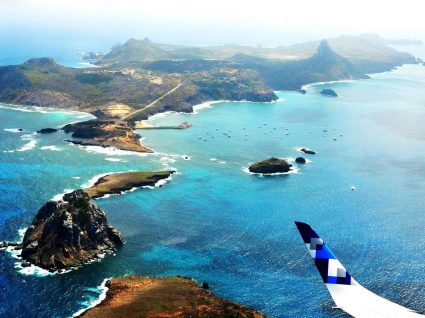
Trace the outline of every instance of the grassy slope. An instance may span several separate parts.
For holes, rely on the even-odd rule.
[[[168,178],[173,172],[171,171],[161,171],[157,172],[133,172],[117,173],[108,175],[101,178],[96,182],[94,186],[83,190],[92,198],[97,198],[109,194],[120,193],[131,189],[135,187],[148,186],[154,186],[159,180]]]
[[[193,281],[187,278],[179,277],[148,278],[140,276],[127,276],[129,277],[111,279],[107,283],[108,290],[106,298],[101,304],[83,313],[80,317],[89,318],[97,318],[124,317],[131,318],[136,317],[140,318],[147,317],[209,317],[260,318],[265,316],[242,305],[235,303],[216,296],[209,291],[200,287]]]

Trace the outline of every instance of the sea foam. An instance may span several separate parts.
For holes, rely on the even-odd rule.
[[[51,145],[49,146],[44,146],[39,148],[42,150],[58,151],[60,151],[63,149],[56,147],[58,146]]]
[[[83,305],[87,305],[72,315],[72,317],[77,317],[84,313],[86,311],[98,305],[106,298],[106,294],[108,290],[106,286],[107,281],[111,278],[107,278],[103,280],[103,282],[95,289],[100,293],[98,298],[94,300],[88,302],[84,302]],[[92,291],[92,289],[89,290]]]
[[[21,132],[20,128],[5,128],[4,131],[14,133],[21,133],[22,131]]]

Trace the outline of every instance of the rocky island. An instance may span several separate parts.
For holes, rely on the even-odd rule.
[[[129,276],[127,277],[110,279],[105,283],[108,290],[106,294],[106,298],[97,306],[86,311],[77,317],[90,318],[109,318],[124,317],[128,318],[159,317],[223,317],[258,318],[265,317],[260,313],[247,307],[219,297],[215,295],[207,289],[197,285],[195,281],[189,278],[181,277],[173,277],[151,278],[140,276]],[[205,283],[203,287],[207,287]]]
[[[306,154],[315,155],[316,153],[316,152],[307,148],[302,148],[298,151],[300,151]]]
[[[267,174],[280,173],[286,173],[292,170],[292,165],[287,162],[286,160],[273,157],[253,164],[248,168],[250,172],[255,173]]]
[[[334,97],[338,97],[338,95],[334,90],[330,89],[324,89],[320,91],[320,94],[326,96]]]
[[[136,187],[149,186],[155,186],[158,181],[166,179],[170,177],[175,171],[162,171],[158,172],[128,172],[111,174],[100,178],[93,186],[82,190],[92,198],[98,198],[108,194],[118,194]]]
[[[48,134],[56,132],[59,129],[53,128],[45,128],[38,130],[37,133],[42,134]]]
[[[302,157],[297,157],[295,160],[296,163],[300,164],[304,164],[306,163],[306,159]]]
[[[88,194],[81,190],[77,190],[64,196],[63,201],[49,201],[40,209],[25,234],[21,244],[23,260],[52,272],[70,269],[84,264],[98,258],[103,254],[111,252],[125,243],[121,235],[114,227],[109,225],[104,211],[92,202]]]

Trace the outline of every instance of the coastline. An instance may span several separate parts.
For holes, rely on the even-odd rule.
[[[401,64],[403,65],[396,66],[389,70],[381,72],[369,73],[364,74],[369,77],[371,78],[363,79],[348,79],[342,80],[326,81],[316,82],[305,84],[301,86],[301,89],[307,89],[316,86],[329,84],[340,83],[347,83],[368,80],[377,75],[391,73],[398,70],[399,69],[408,65],[418,65],[416,64]],[[288,90],[284,90],[280,92],[284,92]]]
[[[81,316],[83,313],[92,308],[98,305],[103,302],[106,298],[106,296],[108,289],[108,287],[106,287],[106,284],[109,279],[111,279],[111,277],[109,278],[105,278],[100,285],[95,288],[97,289],[100,293],[98,297],[91,301],[89,303],[87,306],[82,308],[76,312],[71,316],[72,318]]]
[[[16,110],[17,111],[27,112],[44,113],[42,114],[51,113],[60,113],[67,114],[71,113],[84,115],[88,115],[93,116],[92,114],[82,111],[78,110],[70,110],[57,107],[47,107],[30,105],[14,104],[0,102],[0,108]]]
[[[343,80],[325,81],[309,83],[301,86],[301,89],[306,89],[306,90],[313,87],[322,85],[340,83],[349,83],[356,82],[362,80],[366,80],[364,79],[347,79]]]
[[[92,285],[96,285],[97,282],[97,285],[100,280],[99,281],[95,281],[95,284]],[[209,114],[204,114],[207,116],[210,114],[208,113]],[[227,105],[223,105],[226,107],[227,107]],[[261,181],[261,179],[256,179],[259,180]],[[277,180],[279,179],[274,179]],[[290,179],[289,177],[288,179]],[[89,306],[88,308],[90,308]],[[354,81],[353,80],[353,82],[354,82]],[[350,84],[350,86],[351,86],[351,85]],[[191,132],[190,131],[190,133],[191,133]],[[319,148],[319,150],[320,150],[320,149]],[[323,152],[324,152],[324,151],[323,150]],[[142,160],[143,160],[143,159],[142,158]],[[156,160],[156,159],[155,158],[155,160]],[[249,177],[248,176],[248,178],[249,178]],[[291,176],[291,178],[292,178],[292,177]],[[253,179],[254,179],[254,178],[253,177]],[[72,273],[72,275],[73,275],[73,274]],[[87,292],[86,291],[86,293],[87,293]],[[90,296],[90,298],[91,298],[91,297]],[[78,308],[78,307],[77,306],[77,308]]]

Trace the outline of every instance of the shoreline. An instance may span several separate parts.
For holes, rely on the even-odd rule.
[[[15,250],[16,246],[10,246],[1,250],[3,250],[11,255],[12,259],[18,260],[14,262],[14,267],[18,274],[26,276],[34,276],[40,278],[50,276],[66,274],[79,269],[83,266],[102,261],[107,255],[112,256],[116,256],[116,251],[112,250],[106,250],[102,253],[98,253],[98,257],[86,262],[79,266],[71,267],[67,270],[57,271],[52,272],[41,267],[35,265],[31,263],[31,266],[23,267],[21,263],[25,261],[20,255],[22,249],[16,249]],[[25,233],[28,228],[22,228],[18,230],[18,240],[22,241],[24,237]],[[13,243],[21,243],[17,241]]]
[[[307,89],[311,87],[328,84],[341,83],[347,83],[360,81],[365,80],[373,79],[373,76],[384,74],[391,73],[398,70],[403,67],[411,65],[418,65],[416,64],[401,64],[403,65],[396,66],[390,70],[381,72],[369,73],[364,74],[368,76],[371,78],[365,79],[348,79],[342,80],[326,81],[316,82],[305,84],[301,86],[301,89]],[[289,92],[287,91],[293,92],[297,92],[294,90],[290,91],[291,90],[284,90],[280,91],[276,91],[279,92]]]
[[[110,290],[106,286],[107,281],[111,279],[112,277],[108,278],[105,278],[100,285],[96,287],[96,290],[100,291],[100,292],[99,296],[95,299],[89,302],[87,306],[82,308],[76,312],[71,316],[72,318],[81,316],[82,314],[90,309],[95,307],[104,301],[106,298],[107,291]]]
[[[134,317],[205,317],[250,317],[257,318],[266,317],[261,312],[237,302],[221,297],[210,290],[207,283],[200,285],[192,277],[184,276],[167,276],[153,277],[134,275],[115,277],[104,280],[97,288],[100,293],[96,300],[91,301],[87,306],[74,313],[71,317]]]
[[[278,98],[275,100],[267,102],[260,102],[245,100],[212,100],[203,102],[192,106],[193,110],[192,112],[169,111],[157,113],[149,116],[146,121],[160,117],[166,116],[173,113],[182,114],[198,114],[198,111],[207,108],[212,108],[213,105],[221,103],[252,103],[269,104],[284,101],[284,98],[277,96]],[[95,116],[88,112],[80,110],[69,109],[65,109],[57,107],[48,107],[31,105],[15,104],[0,102],[0,108],[10,109],[20,111],[27,112],[50,113],[62,113],[66,114],[70,113],[93,116],[95,118]],[[325,81],[308,83],[301,86],[301,89],[309,88],[315,86],[327,84],[356,82],[367,79],[341,79],[343,80]],[[416,64],[403,64],[386,71],[366,74],[367,76],[371,76],[381,74],[391,73],[399,69],[408,65],[418,65]],[[273,92],[296,92],[299,90],[275,90]],[[81,122],[81,121],[70,122],[70,124]]]
[[[93,116],[92,114],[79,110],[70,110],[57,107],[48,107],[31,105],[15,104],[0,102],[0,108],[14,110],[24,112],[30,112],[46,114],[49,113],[60,113],[67,114],[71,113],[75,114],[88,115]]]
[[[317,86],[329,84],[344,83],[349,83],[356,82],[362,80],[366,80],[364,79],[348,79],[344,80],[340,80],[328,81],[316,82],[305,84],[301,86],[301,89],[308,89]]]

